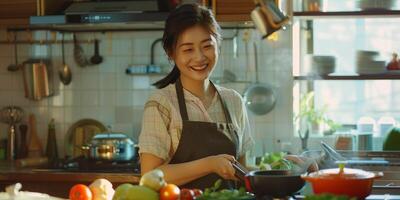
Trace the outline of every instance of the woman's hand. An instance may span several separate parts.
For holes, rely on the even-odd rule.
[[[225,179],[235,180],[237,179],[235,176],[235,170],[232,165],[232,163],[235,159],[234,156],[229,155],[225,154],[220,154],[218,155],[210,156],[206,158],[212,172],[216,173],[220,176]]]
[[[310,172],[318,171],[319,168],[317,163],[314,161],[312,162],[307,158],[301,156],[293,155],[286,155],[285,158],[286,159],[291,161],[300,166],[308,167],[308,169],[304,169],[305,171]],[[309,166],[304,166],[307,165],[308,165],[309,163]]]

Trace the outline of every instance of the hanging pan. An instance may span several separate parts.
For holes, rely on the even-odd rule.
[[[258,72],[257,46],[254,42],[253,44],[254,48],[255,70],[256,82],[246,89],[244,93],[244,100],[247,107],[250,111],[257,115],[262,115],[266,114],[271,111],[274,107],[276,103],[276,94],[274,89],[271,85],[263,83],[259,83]]]

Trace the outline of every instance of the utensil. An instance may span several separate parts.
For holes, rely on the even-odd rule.
[[[72,79],[72,75],[71,70],[68,65],[67,65],[65,61],[64,46],[64,34],[62,34],[61,48],[62,56],[62,65],[60,69],[59,70],[59,75],[61,82],[65,85],[69,85]]]
[[[20,134],[20,144],[17,155],[17,158],[25,158],[27,155],[28,150],[27,149],[27,136],[28,126],[26,124],[22,124],[19,126]]]
[[[305,181],[299,176],[301,175],[290,170],[263,170],[249,171],[238,162],[235,161],[231,163],[236,172],[236,176],[241,180],[245,182],[246,189],[251,192],[253,192],[257,197],[261,197],[268,196],[275,198],[280,198],[284,197],[291,196],[304,187]]]
[[[15,62],[14,64],[10,64],[7,68],[7,70],[12,72],[17,71],[21,68],[22,68],[22,66],[20,63],[19,65],[18,58],[17,41],[17,35],[15,32],[14,37],[14,52]]]
[[[338,168],[322,170],[308,174],[304,174],[300,177],[312,184],[313,192],[316,194],[328,193],[338,195],[345,195],[351,197],[356,197],[361,200],[369,196],[371,192],[374,179],[384,177],[382,172],[373,173],[375,172],[370,172],[359,169],[344,168],[344,165],[342,165]]]
[[[53,93],[53,88],[50,81],[52,78],[51,74],[48,68],[50,62],[48,60],[40,59],[30,59],[25,61],[23,67],[22,66],[24,85],[25,97],[32,100],[41,100],[42,98],[51,96]]]
[[[76,63],[79,67],[85,67],[89,65],[90,63],[88,59],[85,56],[84,52],[82,48],[78,42],[76,35],[74,33],[73,37],[74,43],[74,59]]]
[[[15,125],[20,122],[24,114],[22,108],[14,106],[4,107],[0,112],[1,116],[1,121],[9,124],[8,136],[7,151],[7,160],[14,160],[16,157],[16,151],[17,153],[16,146],[16,132]]]
[[[40,140],[37,134],[36,119],[34,114],[31,114],[29,117],[29,123],[30,137],[28,145],[28,158],[32,158],[41,157],[43,154],[43,148]]]
[[[261,84],[259,81],[258,74],[258,69],[257,48],[256,43],[253,43],[254,50],[255,68],[256,82],[246,89],[244,93],[244,97],[245,103],[248,109],[257,115],[262,115],[266,114],[271,111],[274,107],[276,103],[276,95],[274,90],[271,85],[265,84]]]
[[[95,54],[91,57],[90,61],[92,64],[96,64],[96,65],[101,63],[103,59],[101,55],[100,57],[99,50],[99,41],[100,40],[96,39],[94,44],[94,48]]]

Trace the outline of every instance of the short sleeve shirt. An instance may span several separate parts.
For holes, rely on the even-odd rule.
[[[167,163],[171,160],[177,149],[181,135],[182,129],[182,123],[176,91],[174,83],[167,86],[167,87],[157,90],[150,96],[145,105],[141,131],[139,138],[139,153],[150,153],[162,159]],[[250,133],[250,129],[247,115],[247,111],[243,102],[241,95],[234,90],[215,85],[226,103],[231,116],[233,125],[237,132],[239,137],[239,155],[242,156],[249,150],[254,143]],[[199,121],[219,123],[226,123],[224,112],[218,94],[216,92],[211,104],[207,109],[203,104],[199,98],[187,90],[183,89],[184,91],[185,102],[188,114],[189,120],[194,121]],[[229,131],[226,128],[221,131],[231,139]]]

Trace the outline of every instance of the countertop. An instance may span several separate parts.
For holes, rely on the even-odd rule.
[[[138,184],[140,179],[140,174],[134,173],[128,173],[124,172],[118,173],[79,172],[72,172],[59,169],[43,169],[21,168],[15,167],[14,163],[5,161],[0,161],[0,191],[4,191],[4,188],[8,185],[14,184],[18,182],[23,186],[22,190],[27,191],[46,193],[53,196],[67,198],[69,190],[74,184],[80,183],[88,185],[96,179],[100,178],[104,178],[108,180],[113,184],[114,188],[121,184],[126,183]]]

